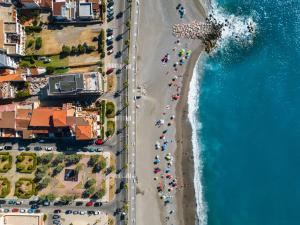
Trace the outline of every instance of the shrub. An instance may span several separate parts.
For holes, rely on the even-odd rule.
[[[0,190],[0,198],[4,198],[9,194],[11,190],[11,186],[9,180],[7,178],[1,177],[0,176],[0,181],[2,184],[2,186]]]
[[[46,73],[49,74],[53,74],[55,70],[55,68],[53,67],[48,66],[50,67],[46,67]]]
[[[69,46],[63,45],[62,48],[62,52],[61,50],[62,55],[68,56],[68,54],[69,56],[71,52],[71,48]]]
[[[42,38],[41,37],[37,37],[37,39],[35,41],[35,49],[38,50],[42,47]]]
[[[22,98],[29,97],[30,96],[30,92],[27,88],[26,90],[23,90],[17,91],[15,97],[18,98]]]
[[[103,198],[106,192],[105,189],[100,189],[99,191],[95,192],[93,196],[91,197],[94,199],[99,199]]]
[[[89,179],[85,184],[85,188],[87,188],[87,189],[91,187],[96,184],[96,180],[94,179]]]
[[[106,105],[106,117],[109,118],[113,118],[115,115],[115,106],[113,102],[107,102]]]
[[[34,39],[33,41],[32,39],[28,41],[27,44],[27,48],[31,47],[34,43]]]

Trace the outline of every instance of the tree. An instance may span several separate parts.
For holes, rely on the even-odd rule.
[[[71,48],[68,46],[64,45],[63,44],[61,53],[66,56],[70,55],[71,51]]]
[[[72,56],[73,55],[77,54],[78,51],[77,48],[78,47],[72,46],[71,51]]]
[[[34,39],[33,41],[32,39],[28,41],[27,44],[27,48],[30,48],[34,43]]]
[[[54,169],[52,173],[52,176],[54,176],[58,174],[63,170],[64,166],[64,164],[62,163],[60,164],[58,164]]]
[[[80,43],[77,48],[78,49],[78,53],[81,54],[85,53],[85,50],[84,45],[83,47]]]
[[[100,160],[102,161],[97,162],[94,167],[93,170],[94,173],[98,173],[99,172],[106,167],[106,161],[104,160]]]
[[[58,164],[63,162],[64,160],[64,154],[60,153],[60,155],[59,153],[53,161],[52,164],[54,166]]]
[[[104,198],[105,192],[106,194],[105,189],[101,189],[97,191],[96,191],[92,197],[94,199],[101,199],[103,196]]]
[[[92,178],[93,179],[89,179],[85,184],[85,188],[87,188],[87,189],[91,187],[96,184],[96,180]]]
[[[88,163],[89,166],[93,167],[99,160],[99,155],[92,155],[89,160]]]
[[[47,169],[49,169],[45,166],[41,166],[43,167],[38,167],[36,171],[35,172],[35,179],[34,177],[35,182],[38,182],[44,178],[42,177],[45,177]]]
[[[130,40],[126,40],[125,43],[126,46],[129,46],[130,44]]]
[[[38,164],[48,164],[53,158],[54,154],[52,153],[47,153],[49,154],[45,154],[41,155],[37,158]]]
[[[42,180],[42,181],[37,184],[37,189],[40,190],[44,189],[45,188],[49,185],[50,181],[50,178],[47,177]]]
[[[46,67],[46,73],[49,74],[53,74],[55,70],[55,68],[50,66]]]
[[[129,29],[130,29],[131,23],[131,21],[129,19],[126,23],[126,27]]]
[[[41,37],[37,37],[37,39],[35,41],[35,49],[38,50],[42,47],[42,38]]]
[[[68,167],[69,166],[75,164],[76,164],[81,160],[82,156],[78,154],[72,154],[70,155],[66,155],[65,160],[65,161]]]
[[[60,200],[62,202],[65,204],[67,204],[71,201],[74,200],[74,196],[69,195],[65,195],[61,197]]]

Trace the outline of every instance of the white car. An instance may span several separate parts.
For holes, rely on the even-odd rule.
[[[27,211],[24,209],[20,209],[20,213],[25,213]]]
[[[0,150],[3,150],[5,148],[2,146],[0,146]]]
[[[48,151],[53,151],[55,149],[52,147],[46,147],[45,150]]]
[[[20,205],[23,204],[23,201],[16,201],[16,205]]]
[[[99,215],[100,213],[100,211],[95,211],[94,213],[95,215]]]
[[[113,40],[114,36],[112,35],[110,36],[109,37],[108,35],[107,40]]]
[[[87,213],[84,211],[80,211],[80,215],[85,215]]]

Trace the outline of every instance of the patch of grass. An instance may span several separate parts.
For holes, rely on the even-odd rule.
[[[113,135],[115,131],[115,122],[113,121],[107,121],[107,126],[106,137],[109,137]]]
[[[55,67],[53,68],[62,67],[68,67],[69,63],[69,61],[68,57],[62,58],[61,59],[60,55],[56,55],[47,57],[51,59],[51,62],[47,63],[44,63],[44,62],[40,60],[36,60],[29,56],[23,57],[23,58],[20,63],[20,67],[44,67],[42,68],[51,67]]]
[[[29,178],[20,178],[15,184],[15,191],[14,195],[18,197],[18,198],[27,199],[31,197],[36,194],[36,186],[33,180]]]
[[[32,173],[36,168],[37,162],[37,158],[35,153],[24,152],[17,156],[16,167],[18,172],[23,173]]]
[[[7,178],[1,177],[0,178],[0,198],[4,198],[5,197],[9,194],[11,190],[11,186],[9,180]]]
[[[12,168],[12,156],[7,152],[1,152],[0,155],[0,173],[5,173]]]
[[[115,104],[112,102],[107,102],[106,105],[106,117],[109,118],[114,118],[115,116]]]

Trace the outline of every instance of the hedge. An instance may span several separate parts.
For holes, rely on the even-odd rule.
[[[36,185],[32,179],[28,178],[20,178],[15,184],[15,191],[14,195],[18,197],[19,198],[28,199],[34,195],[36,194]],[[31,186],[32,184],[32,189],[30,191],[26,192],[22,192],[20,189],[21,186],[23,182],[30,182]]]
[[[109,118],[114,118],[115,114],[115,106],[113,102],[107,102],[106,105],[106,117]]]
[[[8,157],[7,160],[8,158],[8,163],[4,165],[4,167],[0,169],[1,174],[2,173],[5,173],[12,168],[12,156],[7,152],[1,152],[0,154],[0,158],[2,159]]]
[[[0,181],[2,184],[3,187],[5,185],[7,187],[4,187],[1,189],[0,195],[0,198],[4,198],[9,194],[11,190],[11,186],[9,180],[7,178],[1,177],[0,176]]]

